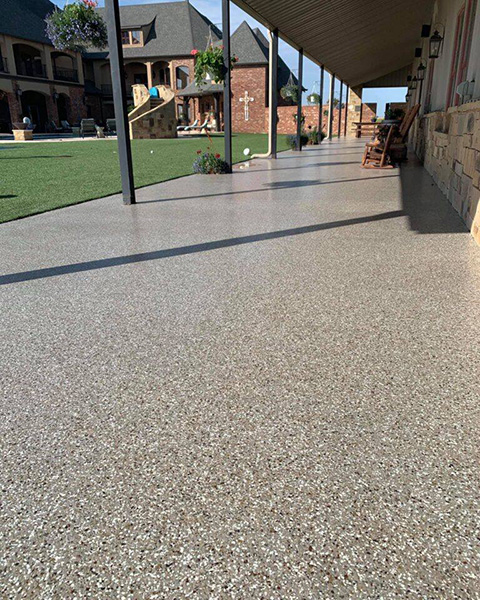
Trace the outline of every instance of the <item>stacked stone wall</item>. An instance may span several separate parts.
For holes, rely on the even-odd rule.
[[[412,140],[418,155],[424,162],[424,166],[431,175],[438,186],[467,225],[476,241],[480,243],[480,101],[449,109],[447,112],[431,113],[418,120],[413,131]]]

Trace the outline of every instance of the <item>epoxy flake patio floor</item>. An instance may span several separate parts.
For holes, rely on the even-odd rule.
[[[360,143],[341,140],[299,154],[285,153],[275,162],[256,160],[251,167],[220,178],[196,176],[141,189],[137,206],[125,207],[116,196],[1,225],[1,405],[0,597],[19,599],[161,599],[480,598],[480,414],[478,326],[480,319],[480,251],[426,172],[413,162],[399,170],[376,172],[359,169]]]

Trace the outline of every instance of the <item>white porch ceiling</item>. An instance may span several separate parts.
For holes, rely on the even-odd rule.
[[[371,81],[403,68],[412,63],[415,47],[418,43],[423,22],[429,24],[434,0],[233,0],[238,6],[269,28],[278,28],[281,37],[296,48],[304,48],[304,54],[319,64],[324,64],[327,69],[352,87]]]

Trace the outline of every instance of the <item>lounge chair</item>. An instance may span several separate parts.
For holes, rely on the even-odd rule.
[[[193,129],[197,127],[198,125],[199,119],[196,119],[193,124],[185,127],[184,130],[184,131],[188,131]],[[177,129],[178,131],[178,128]]]
[[[116,135],[116,120],[114,119],[107,119],[106,122],[106,134],[109,135]]]
[[[63,127],[57,127],[56,123],[52,120],[48,122],[47,129],[50,134],[51,133],[62,133],[63,131]]]
[[[207,129],[211,129],[211,126],[209,122],[209,117],[207,117],[202,125],[192,126],[191,129],[197,131],[197,130],[201,132]]]
[[[87,135],[97,135],[97,130],[96,125],[94,119],[82,119],[80,125],[80,133],[82,138],[84,138],[86,134]]]

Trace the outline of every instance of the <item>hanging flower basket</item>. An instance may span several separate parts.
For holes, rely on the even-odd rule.
[[[225,72],[223,60],[223,45],[216,46],[210,45],[205,51],[201,51],[194,49],[191,53],[195,58],[195,83],[199,88],[207,77],[217,83],[224,83],[225,79]],[[238,58],[235,56],[231,56],[231,69],[238,62]]]
[[[60,50],[67,50],[80,52],[91,46],[100,49],[106,48],[108,42],[107,29],[103,18],[95,10],[98,4],[95,0],[77,0],[71,4],[67,4],[63,10],[56,10],[45,19],[46,25],[46,32],[54,47]]]
[[[286,100],[290,100],[294,103],[298,103],[299,93],[299,89],[297,85],[290,83],[288,83],[280,89],[280,94],[282,98]]]

